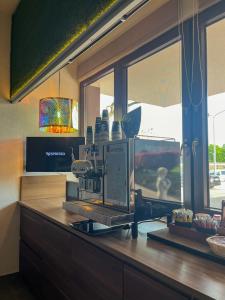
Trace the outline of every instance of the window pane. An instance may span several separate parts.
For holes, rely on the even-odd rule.
[[[103,109],[107,109],[109,113],[109,117],[110,127],[114,119],[114,73],[111,73],[89,85],[85,88],[85,120],[86,126],[95,126],[95,121],[97,116],[101,116],[102,114]]]
[[[225,115],[225,41],[225,21],[224,19],[207,27],[207,53],[208,85],[208,137],[209,181],[209,193],[210,197],[209,206],[212,208],[221,208],[221,202],[225,197],[225,137],[224,133]]]
[[[143,149],[143,153],[146,163],[140,165],[136,182],[142,189],[145,197],[174,201],[182,201],[182,163],[180,157],[180,148],[182,141],[182,116],[181,83],[181,41],[176,43],[137,63],[128,68],[128,112],[140,106],[142,107],[141,125],[139,135],[149,136],[152,141],[152,147],[149,153],[144,153],[145,149]],[[151,163],[154,159],[156,163]]]

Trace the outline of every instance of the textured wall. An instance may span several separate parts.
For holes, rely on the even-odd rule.
[[[19,5],[13,16],[12,29],[12,45],[11,68],[11,93],[13,94],[26,84],[30,79],[34,77],[72,42],[78,38],[84,31],[105,12],[109,9],[109,7],[118,0],[100,0],[96,1],[90,0],[40,0],[21,0]]]

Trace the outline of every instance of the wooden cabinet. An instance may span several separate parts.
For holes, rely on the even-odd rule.
[[[20,272],[39,297],[43,300],[55,299],[56,300],[163,300],[181,300],[194,299],[176,289],[176,286],[172,287],[166,285],[159,281],[144,274],[111,255],[85,240],[26,208],[21,208],[21,231],[20,254]]]
[[[87,300],[93,297],[93,299],[106,300],[122,300],[123,266],[122,262],[121,262],[98,248],[87,243],[81,239],[73,235],[72,240],[72,259],[71,261],[73,273],[72,277],[75,281],[80,282],[80,284],[86,287]]]
[[[19,269],[20,267],[20,272],[31,288],[35,293],[36,295],[41,297],[40,291],[40,287],[42,283],[42,277],[41,272],[42,274],[41,265],[41,259],[23,242],[20,242],[20,264]]]
[[[136,270],[130,267],[126,266],[124,268],[124,300],[135,300],[139,299],[144,300],[186,300],[191,299],[172,289],[166,286]]]
[[[21,209],[20,231],[20,232],[22,239],[22,240],[26,241],[26,245],[27,243],[31,249],[32,248],[35,252],[40,254],[42,250],[43,236],[43,218],[38,215],[27,209]]]
[[[42,299],[48,299],[95,300],[122,300],[123,291],[122,287],[123,283],[123,263],[115,258],[87,242],[51,222],[28,210],[29,209],[21,208],[21,240],[20,263],[20,271],[25,278],[33,288],[37,294],[41,295]]]

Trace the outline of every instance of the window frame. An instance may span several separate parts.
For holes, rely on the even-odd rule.
[[[200,37],[201,63],[203,67],[203,100],[202,104],[198,110],[194,110],[193,119],[196,125],[197,130],[195,132],[197,139],[201,140],[201,145],[197,151],[196,160],[197,162],[195,167],[193,167],[193,177],[197,178],[194,188],[194,207],[196,211],[201,211],[212,214],[215,213],[220,213],[221,209],[211,208],[210,205],[209,172],[208,153],[208,92],[207,85],[208,87],[207,76],[207,35],[206,33],[207,27],[225,18],[225,2],[220,2],[205,10],[199,14],[198,21]],[[196,46],[195,50],[194,55],[199,55],[199,50]]]
[[[91,76],[85,80],[80,83],[80,92],[79,111],[79,133],[81,136],[85,136],[86,117],[85,112],[85,87],[106,76],[111,73],[114,73],[114,93],[115,91],[115,72],[114,65],[110,65],[105,68],[97,73]],[[115,100],[115,95],[114,98]],[[114,105],[115,107],[115,102]]]
[[[127,81],[128,83],[127,72],[129,67],[142,60],[155,54],[179,41],[182,43],[182,39],[177,26],[163,34],[151,41],[104,69],[81,82],[80,87],[80,95],[81,107],[80,111],[82,112],[83,116],[80,117],[80,120],[84,120],[84,91],[85,87],[108,74],[114,69],[114,101],[115,109],[114,116],[115,120],[121,120],[123,115],[123,114],[127,112]],[[184,203],[185,207],[192,208],[192,203],[190,202],[191,196],[191,188],[184,188],[191,185],[190,174],[191,158],[190,153],[188,154],[185,161],[183,159],[184,167],[187,171],[184,175],[184,183],[183,187],[184,199]],[[183,117],[182,115],[183,124],[182,125],[183,135],[187,135],[185,138],[183,136],[184,143],[190,144],[190,129],[188,135],[186,130],[184,130],[184,126],[188,121],[189,114],[183,109]],[[168,201],[161,201],[163,204],[167,203],[175,205],[179,205],[179,203],[175,203]],[[182,90],[182,97],[186,103],[186,92]],[[183,53],[181,53],[181,65],[183,60]],[[84,124],[81,132],[84,133]],[[157,200],[149,198],[152,202]],[[180,79],[183,81],[183,78]],[[82,125],[79,127],[82,128]],[[159,200],[156,201],[161,202]],[[183,99],[182,102],[183,105]]]
[[[181,63],[182,85],[182,92],[183,146],[184,152],[183,165],[184,174],[183,183],[184,207],[193,209],[196,212],[218,213],[221,210],[209,208],[209,180],[208,152],[207,87],[207,59],[206,36],[206,27],[224,18],[225,18],[225,2],[218,2],[192,18],[183,23],[181,33],[178,25],[157,37],[99,72],[86,79],[80,83],[80,108],[79,112],[80,120],[80,134],[84,135],[84,88],[91,83],[114,71],[114,116],[115,120],[121,120],[124,113],[127,113],[127,83],[128,79],[127,74],[128,67],[162,50],[176,42],[181,40],[182,46],[182,59]],[[189,83],[193,79],[193,88],[191,93]],[[195,63],[192,73],[191,66],[194,58]],[[191,77],[193,72],[194,78]],[[200,41],[200,49],[198,46]]]

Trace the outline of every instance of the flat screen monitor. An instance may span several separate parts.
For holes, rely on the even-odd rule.
[[[26,142],[26,172],[71,172],[72,153],[73,151],[75,159],[79,159],[79,146],[85,143],[84,137],[27,137]]]

